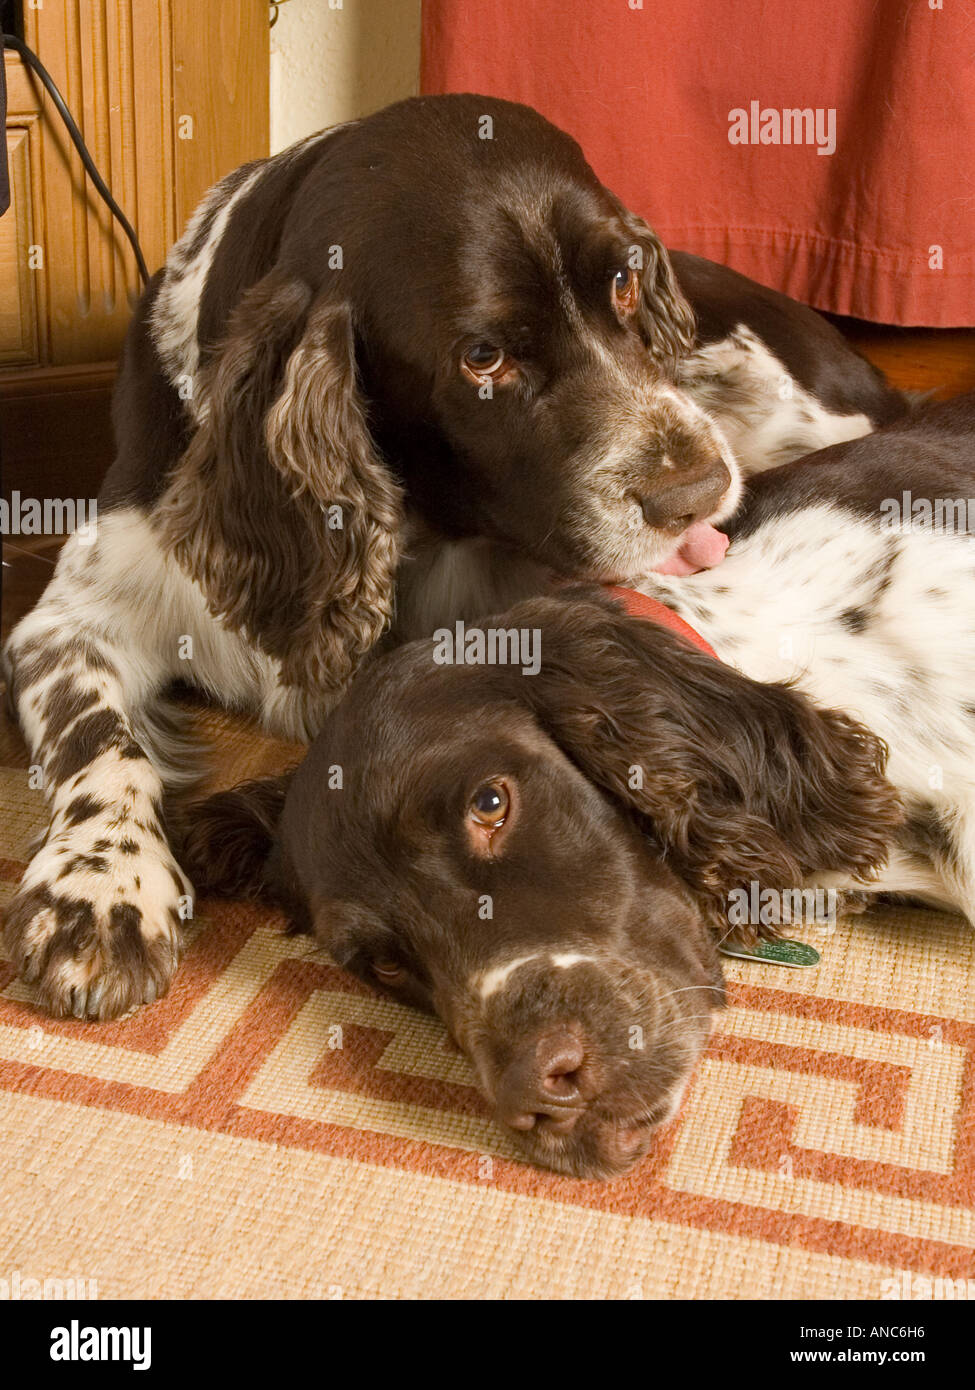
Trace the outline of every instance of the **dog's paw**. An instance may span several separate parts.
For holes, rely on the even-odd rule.
[[[144,1003],[152,1002],[167,991],[182,952],[182,921],[193,891],[163,841],[153,833],[134,835],[131,824],[111,829],[88,820],[82,825],[53,830],[28,867],[18,891],[5,912],[4,936],[19,976],[36,987],[41,1005],[55,1016],[106,1020],[123,1016]]]

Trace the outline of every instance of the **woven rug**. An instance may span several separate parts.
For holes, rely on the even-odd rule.
[[[975,1164],[975,933],[959,918],[918,910],[874,911],[814,937],[823,963],[807,971],[729,961],[730,1004],[680,1113],[632,1175],[607,1186],[555,1177],[519,1162],[491,1121],[464,1059],[447,1049],[437,1022],[373,994],[338,971],[306,941],[284,938],[276,917],[251,905],[200,903],[191,949],[169,996],[120,1024],[55,1023],[38,1013],[0,954],[0,1295],[11,1278],[93,1280],[99,1297],[634,1298],[924,1297],[943,1289],[974,1294]],[[25,752],[7,724],[0,745],[0,895],[10,897],[43,817],[41,794],[28,790]],[[243,721],[207,713],[197,717],[216,749],[219,785],[288,765],[298,750],[262,737]]]

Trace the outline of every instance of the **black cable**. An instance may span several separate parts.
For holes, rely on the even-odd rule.
[[[15,50],[38,77],[55,105],[66,127],[70,137],[94,186],[122,228],[132,247],[143,284],[148,284],[149,275],[145,260],[135,232],[130,223],[115,200],[97,168],[80,131],[55,82],[37,55],[19,37],[5,33],[1,35],[3,47]]]

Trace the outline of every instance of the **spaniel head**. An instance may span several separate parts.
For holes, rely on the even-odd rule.
[[[601,597],[526,601],[482,627],[514,661],[442,664],[434,641],[415,642],[367,665],[292,778],[240,788],[209,803],[196,815],[186,856],[201,888],[264,891],[285,904],[297,925],[313,933],[339,964],[400,1001],[435,1011],[468,1057],[499,1121],[533,1161],[582,1177],[609,1177],[632,1166],[679,1103],[724,997],[716,941],[729,930],[729,899],[745,883],[789,891],[824,874],[865,880],[882,864],[901,812],[883,772],[885,749],[869,732],[840,713],[821,710],[789,687],[754,683],[664,629],[623,614]]]

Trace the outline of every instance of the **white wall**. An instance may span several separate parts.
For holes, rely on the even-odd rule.
[[[366,114],[390,102],[418,92],[421,0],[288,0],[280,5],[277,21],[270,33],[271,152],[277,152],[301,137],[333,124]]]

